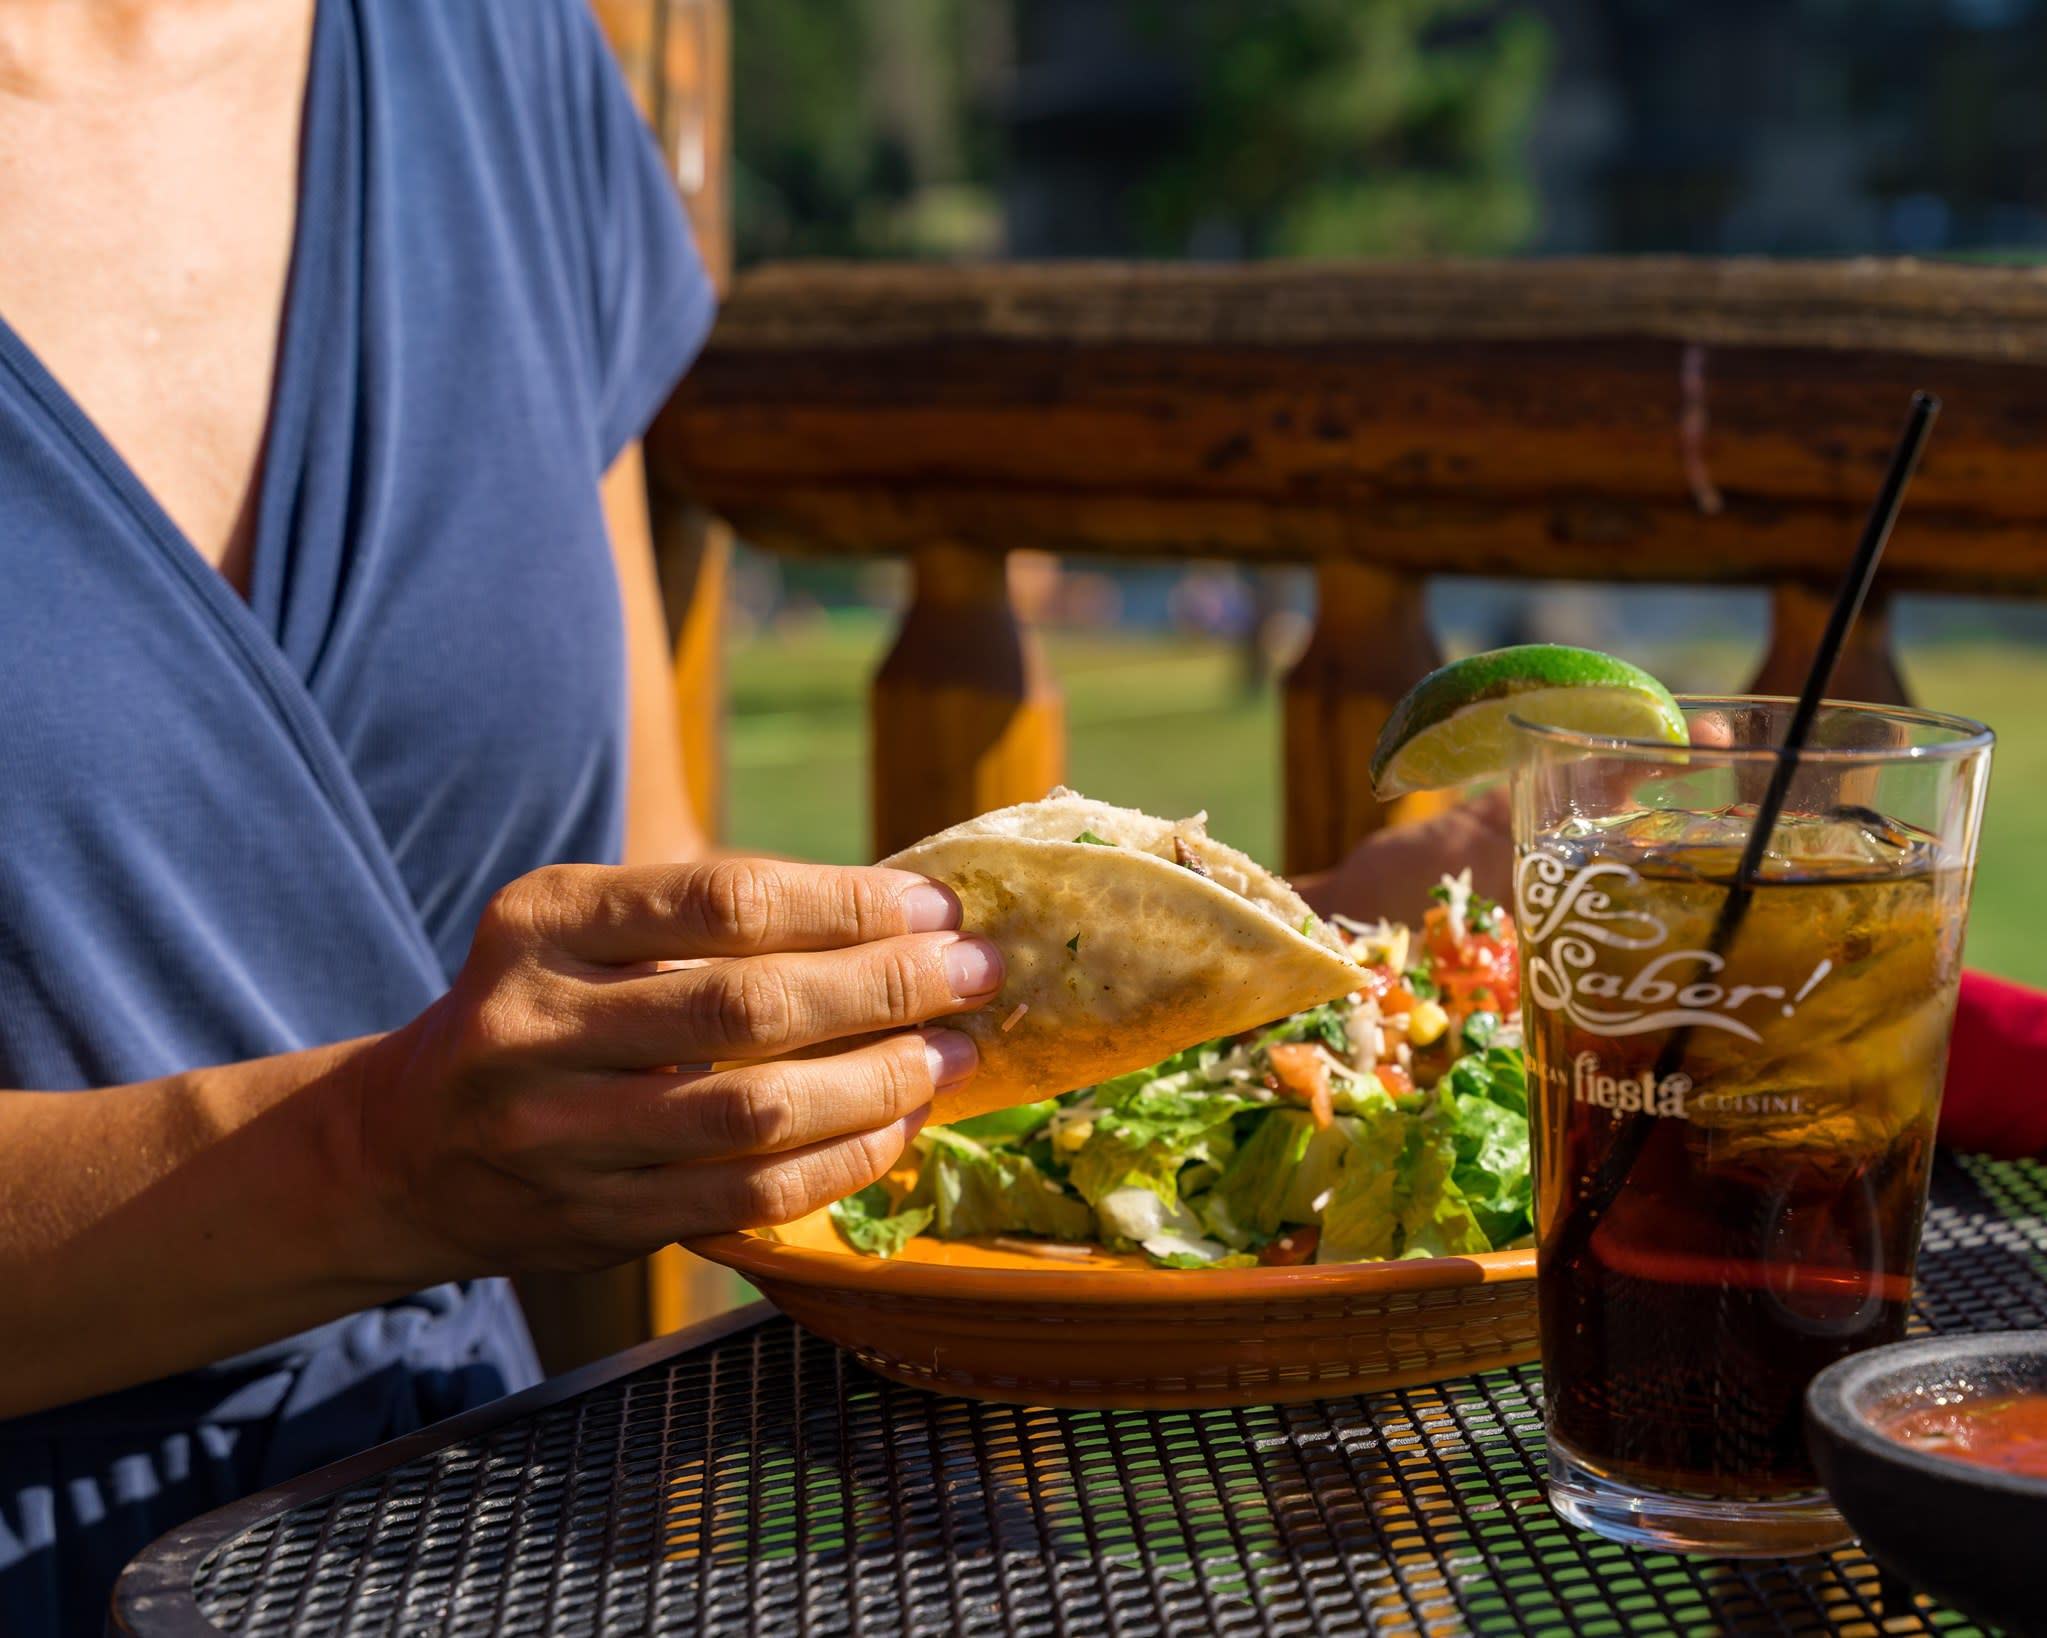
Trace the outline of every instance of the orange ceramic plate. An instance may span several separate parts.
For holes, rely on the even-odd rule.
[[[822,1211],[781,1229],[703,1237],[688,1248],[740,1272],[798,1323],[855,1353],[870,1369],[915,1386],[980,1398],[1049,1405],[1155,1408],[1249,1404],[1331,1397],[1440,1379],[1535,1358],[1534,1252],[1527,1250],[1428,1260],[1206,1271],[1157,1269],[1140,1258],[1099,1253],[1088,1263],[1055,1261],[990,1245],[916,1239],[894,1260],[851,1253]]]

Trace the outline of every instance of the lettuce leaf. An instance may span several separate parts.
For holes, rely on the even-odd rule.
[[[1392,1259],[1398,1255],[1401,1200],[1399,1163],[1407,1147],[1409,1118],[1390,1102],[1354,1119],[1354,1144],[1345,1154],[1321,1217],[1322,1231],[1315,1256],[1318,1263]]]
[[[1025,1140],[1046,1123],[1059,1106],[1056,1100],[1046,1100],[993,1111],[953,1123],[950,1129],[982,1143]]]
[[[1452,1179],[1495,1248],[1527,1232],[1531,1224],[1532,1190],[1528,1123],[1523,1116],[1487,1098],[1459,1094],[1446,1085],[1438,1088],[1436,1108],[1430,1117],[1450,1138],[1454,1154]]]
[[[1259,1119],[1247,1139],[1240,1144],[1207,1198],[1196,1202],[1196,1209],[1218,1237],[1241,1247],[1252,1236],[1270,1237],[1284,1220],[1282,1206],[1317,1133],[1310,1116],[1298,1110],[1273,1110]]]
[[[1231,1092],[1182,1090],[1156,1081],[1125,1096],[1096,1115],[1087,1141],[1069,1163],[1069,1182],[1093,1206],[1115,1189],[1135,1186],[1149,1189],[1170,1207],[1179,1204],[1179,1173],[1192,1162],[1224,1168],[1234,1148],[1233,1118],[1246,1109],[1267,1107],[1257,1101]]]
[[[886,1185],[877,1182],[830,1206],[829,1213],[841,1236],[858,1252],[883,1258],[893,1257],[911,1238],[928,1228],[935,1212],[929,1207],[917,1207],[896,1211]]]
[[[1431,1110],[1415,1115],[1390,1104],[1360,1118],[1361,1139],[1347,1154],[1323,1216],[1317,1263],[1468,1254],[1492,1249],[1490,1239],[1454,1178],[1457,1148],[1439,1111],[1445,1107],[1439,1100]]]
[[[1512,1047],[1490,1047],[1481,1053],[1470,1053],[1457,1059],[1443,1077],[1441,1083],[1460,1096],[1485,1098],[1524,1118],[1527,1112],[1526,1074],[1522,1050]]]
[[[1409,1138],[1399,1169],[1401,1256],[1405,1258],[1477,1254],[1492,1249],[1492,1243],[1470,1203],[1454,1180],[1456,1146],[1438,1123],[1425,1118],[1411,1123]]]
[[[1362,1129],[1357,1119],[1340,1113],[1328,1128],[1315,1131],[1280,1204],[1280,1216],[1283,1223],[1320,1224],[1324,1212],[1318,1202],[1333,1191],[1349,1148],[1362,1139]]]
[[[1090,1238],[1095,1224],[1088,1205],[1073,1198],[1023,1154],[1007,1148],[989,1148],[952,1129],[928,1128],[915,1141],[924,1156],[917,1184],[903,1203],[903,1210],[926,1207],[933,1213],[930,1231],[941,1240],[1009,1233],[1030,1233],[1068,1240]]]

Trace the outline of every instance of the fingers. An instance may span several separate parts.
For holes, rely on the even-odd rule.
[[[536,1101],[524,1115],[522,1142],[563,1160],[594,1169],[621,1169],[787,1152],[832,1139],[885,1128],[928,1109],[935,1090],[968,1080],[978,1065],[973,1039],[955,1030],[933,1029],[900,1034],[836,1056],[757,1064],[691,1076],[637,1075],[586,1079],[560,1094]]]
[[[832,1139],[772,1156],[704,1165],[661,1166],[614,1174],[606,1190],[605,1209],[614,1219],[613,1233],[621,1243],[652,1244],[700,1233],[783,1224],[799,1219],[880,1179],[897,1163],[929,1112],[927,1107],[885,1128]]]
[[[960,904],[948,888],[915,873],[888,869],[821,866],[765,859],[729,859],[703,865],[651,867],[556,866],[521,877],[495,896],[478,937],[531,944],[536,938],[581,961],[615,966],[691,957],[743,956],[782,951],[824,951],[910,934],[944,931],[959,926]]]
[[[981,1006],[1001,986],[1002,958],[989,941],[953,934],[926,934],[889,939],[851,949],[755,957],[577,986],[578,1038],[561,1046],[587,1067],[639,1069],[657,1065],[780,1057],[823,1042],[912,1026]]]

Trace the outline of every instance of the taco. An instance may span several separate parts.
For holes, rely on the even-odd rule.
[[[1295,890],[1254,860],[1206,835],[1205,814],[1174,822],[1089,800],[1061,787],[1042,800],[998,810],[945,830],[880,862],[940,879],[961,898],[964,930],[990,938],[1006,958],[1005,983],[985,1008],[943,1021],[972,1035],[982,1052],[979,1072],[962,1087],[938,1096],[932,1118],[938,1124],[1053,1096],[1149,1065],[1187,1046],[1258,1026],[1358,988],[1363,976]]]

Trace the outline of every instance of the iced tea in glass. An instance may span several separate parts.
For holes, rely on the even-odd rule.
[[[1736,892],[1738,868],[1791,711],[1788,700],[1686,700],[1691,747],[1609,741],[1521,724],[1513,795],[1517,905],[1537,1169],[1538,1283],[1550,1445],[1550,1499],[1572,1521],[1619,1540],[1722,1554],[1798,1554],[1848,1540],[1805,1455],[1800,1405],[1809,1378],[1843,1354],[1902,1336],[1927,1187],[1991,737],[1980,724],[1896,708],[1824,706],[1750,891]]]

